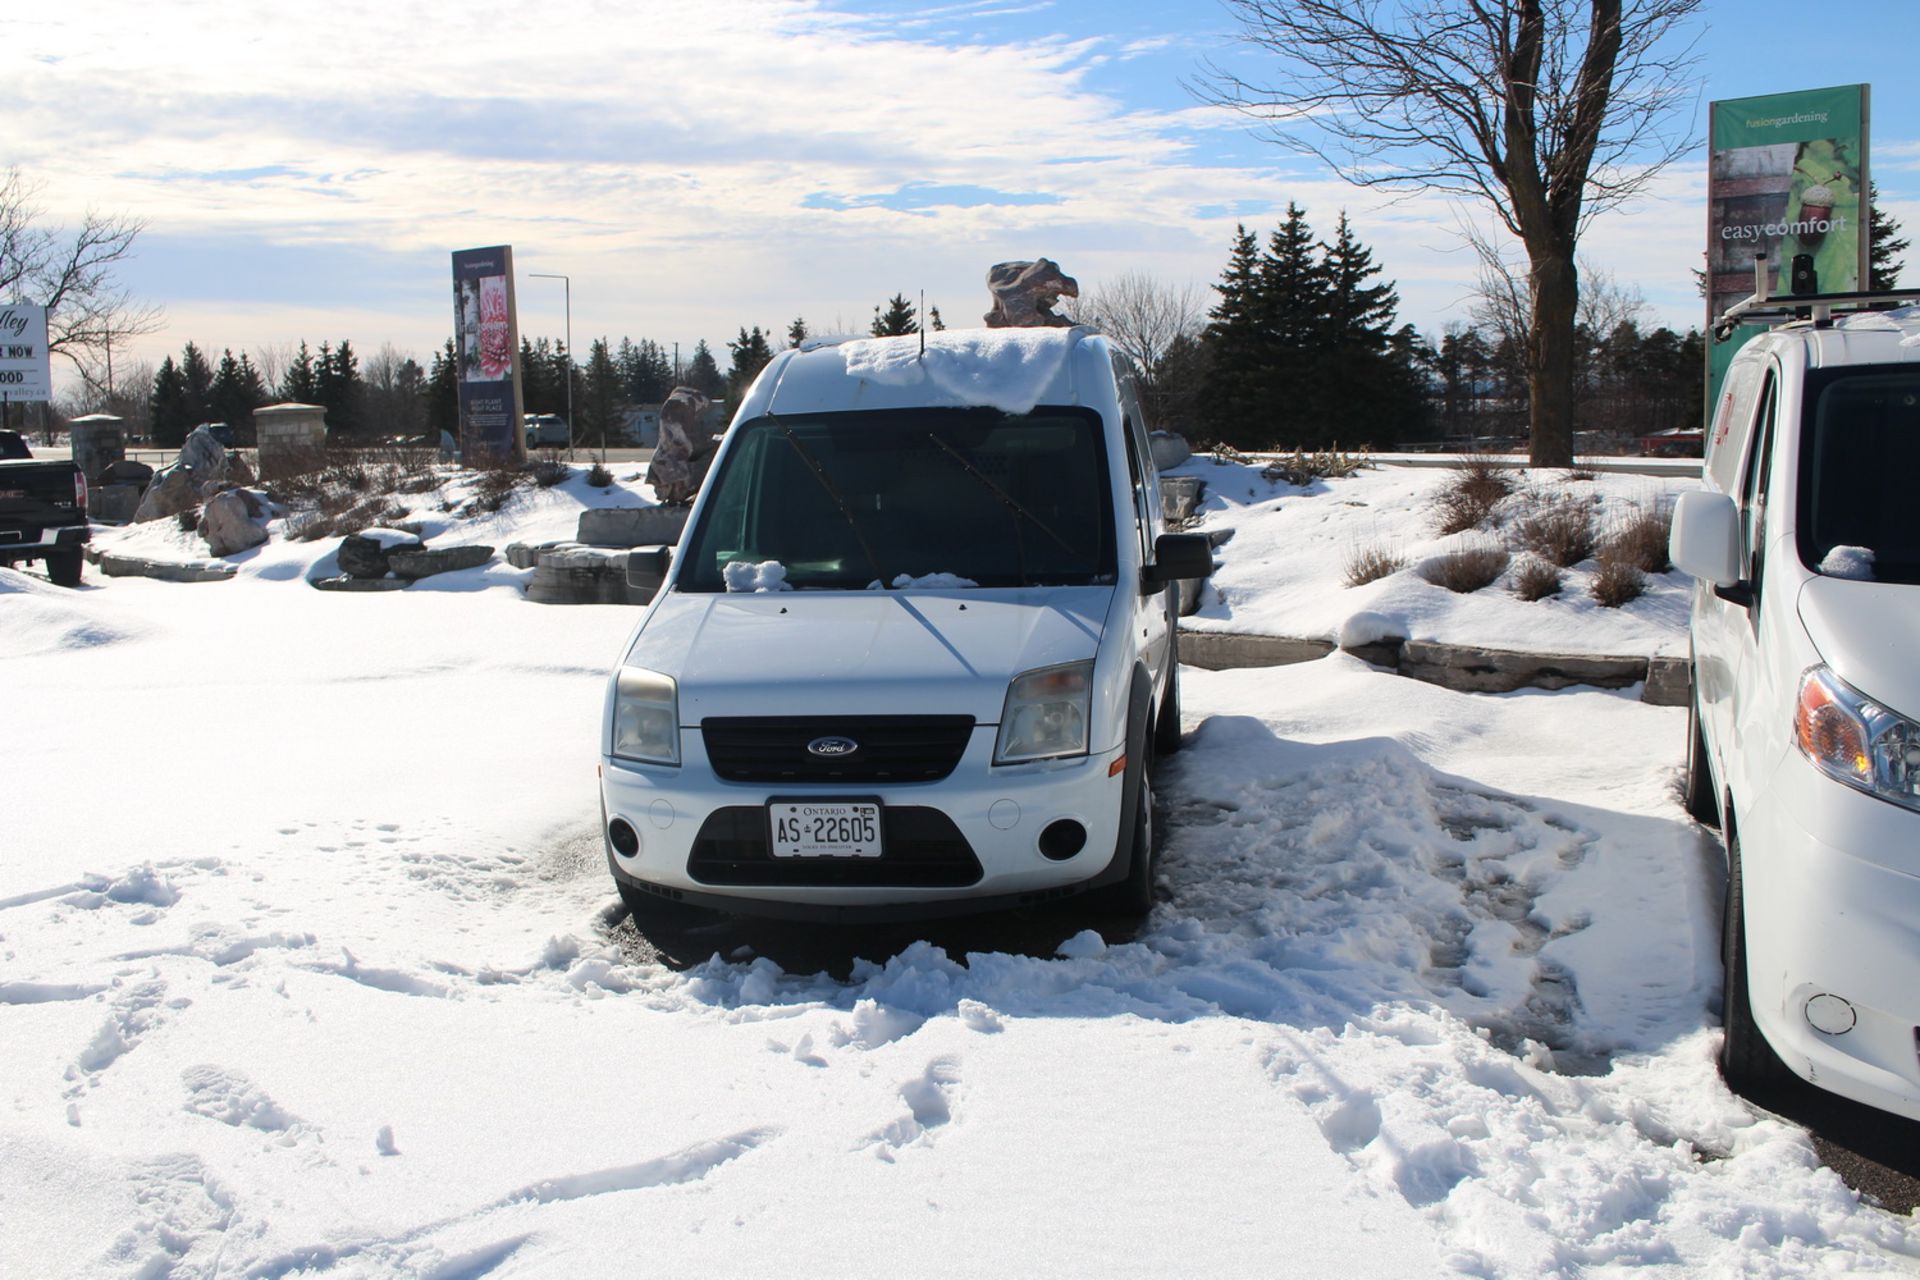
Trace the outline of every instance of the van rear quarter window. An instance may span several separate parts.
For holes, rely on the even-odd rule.
[[[1920,476],[1920,368],[1855,366],[1811,373],[1804,399],[1798,513],[1798,550],[1807,568],[1818,571],[1835,548],[1862,548],[1870,553],[1874,581],[1920,584],[1920,523],[1912,514],[1914,484]]]
[[[762,417],[739,425],[696,529],[690,531],[678,588],[694,592],[723,592],[728,563],[779,562],[794,589],[858,590],[899,579],[945,573],[982,587],[1111,583],[1116,573],[1112,510],[1101,419],[1088,409],[1042,409],[1015,417],[990,409],[912,409]]]

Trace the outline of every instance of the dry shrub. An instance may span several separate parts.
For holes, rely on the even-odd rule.
[[[1305,487],[1320,479],[1344,478],[1371,464],[1366,451],[1355,454],[1343,452],[1336,443],[1332,448],[1309,453],[1297,447],[1291,458],[1276,461],[1263,468],[1263,477],[1271,481],[1282,481],[1296,487]]]
[[[1509,552],[1496,545],[1484,544],[1465,548],[1439,556],[1422,564],[1417,571],[1424,580],[1454,592],[1463,594],[1477,591],[1493,583],[1506,569],[1510,560]]]
[[[1566,480],[1570,482],[1593,482],[1597,480],[1598,472],[1589,466],[1576,463],[1567,473]]]
[[[1665,574],[1671,567],[1668,552],[1672,515],[1671,509],[1660,503],[1652,509],[1637,506],[1608,535],[1606,553],[1608,557],[1625,561],[1646,574]]]
[[[1522,559],[1515,568],[1512,579],[1512,587],[1516,596],[1525,601],[1536,601],[1559,594],[1563,585],[1563,574],[1559,568],[1536,556],[1531,555]]]
[[[614,482],[614,476],[605,466],[596,461],[590,469],[587,475],[587,482],[589,486],[597,488],[610,488]]]
[[[404,478],[397,488],[398,493],[406,495],[418,495],[430,492],[437,488],[441,482],[438,477],[429,472]]]
[[[1618,608],[1641,596],[1645,589],[1645,579],[1640,569],[1629,561],[1606,553],[1601,558],[1590,586],[1590,595],[1600,606],[1607,608]]]
[[[1510,472],[1501,468],[1486,454],[1466,454],[1450,468],[1451,474],[1436,501],[1436,523],[1441,534],[1452,534],[1483,526],[1497,505],[1515,489],[1515,480]]]
[[[462,514],[470,515],[498,513],[511,501],[515,491],[528,477],[528,473],[516,467],[506,465],[481,469],[476,475],[473,488],[474,495],[467,504]]]
[[[528,469],[536,485],[542,488],[551,488],[565,481],[571,475],[571,468],[561,457],[558,451],[543,451],[537,458],[530,462]]]
[[[1358,587],[1393,574],[1405,566],[1405,557],[1390,548],[1377,544],[1363,546],[1357,545],[1349,549],[1344,563],[1343,580],[1347,587]]]
[[[201,509],[196,506],[180,511],[177,516],[178,527],[184,532],[191,533],[198,531],[201,521]]]
[[[1578,498],[1563,498],[1546,503],[1519,521],[1514,530],[1518,545],[1548,563],[1560,567],[1570,567],[1592,557],[1597,544],[1592,505]]]

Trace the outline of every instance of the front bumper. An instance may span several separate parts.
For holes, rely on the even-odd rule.
[[[1752,1007],[1759,1026],[1782,1060],[1799,1075],[1823,1089],[1884,1110],[1920,1120],[1920,815],[1858,792],[1822,775],[1798,753],[1790,750],[1759,803],[1738,814]],[[1846,1021],[1849,1010],[1853,1025],[1836,1033],[1815,1028],[1816,1019],[1831,1028]]]
[[[637,852],[623,856],[606,840],[609,865],[616,880],[669,897],[738,913],[820,919],[898,919],[987,910],[1064,896],[1101,879],[1112,865],[1122,824],[1125,772],[1110,769],[1125,753],[1119,748],[1075,760],[996,767],[991,762],[997,728],[975,726],[959,763],[947,777],[935,782],[818,784],[729,782],[714,776],[699,731],[683,731],[683,763],[676,769],[602,757],[601,794],[607,826],[621,819],[639,836]],[[767,852],[766,804],[772,799],[877,799],[882,807],[885,855],[877,859],[775,859]],[[1039,849],[1042,829],[1063,818],[1079,823],[1087,832],[1083,846],[1069,858],[1050,858]]]

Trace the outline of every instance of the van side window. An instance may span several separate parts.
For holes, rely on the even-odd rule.
[[[1778,401],[1777,377],[1769,372],[1761,397],[1760,408],[1755,420],[1740,501],[1742,520],[1742,558],[1757,602],[1760,593],[1766,532],[1766,507],[1770,486],[1771,458]]]
[[[1761,366],[1757,360],[1736,361],[1723,384],[1722,395],[1708,439],[1706,468],[1717,489],[1722,493],[1735,494],[1744,446],[1751,444],[1751,436],[1743,433],[1751,423],[1757,393],[1761,384]]]
[[[1130,478],[1132,486],[1135,510],[1134,514],[1142,564],[1150,563],[1152,549],[1150,544],[1151,522],[1149,500],[1158,500],[1148,480],[1148,460],[1141,457],[1137,441],[1139,437],[1130,414],[1123,425]]]

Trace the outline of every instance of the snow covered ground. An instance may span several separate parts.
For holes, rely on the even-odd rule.
[[[0,568],[0,769],[11,785],[0,840],[0,1276],[985,1275],[1786,1275],[1920,1272],[1920,1228],[1861,1201],[1816,1160],[1807,1136],[1730,1096],[1715,1074],[1719,853],[1676,800],[1684,712],[1639,704],[1635,690],[1463,695],[1380,672],[1342,654],[1295,667],[1183,675],[1189,745],[1162,770],[1163,900],[1133,938],[1106,940],[1066,913],[1019,926],[1042,946],[969,952],[964,925],[903,949],[848,931],[842,966],[786,968],[731,930],[724,955],[660,964],[621,918],[601,854],[592,780],[603,679],[634,617],[628,608],[533,606],[519,594],[527,573],[492,565],[376,597],[310,591],[334,544],[274,540],[225,584],[96,579],[76,594]],[[528,494],[459,541],[564,537],[587,491],[576,483]],[[1390,472],[1278,499],[1285,520],[1356,495],[1384,513],[1420,503],[1414,480]],[[1242,524],[1220,580],[1239,617],[1256,608],[1258,527]],[[1405,607],[1446,637],[1500,644],[1502,621]],[[1313,555],[1274,544],[1272,587],[1335,616],[1290,575]],[[184,535],[152,528],[114,538],[185,551]]]
[[[1378,465],[1344,478],[1319,481],[1306,490],[1262,477],[1260,468],[1202,455],[1171,471],[1205,480],[1201,528],[1233,530],[1197,616],[1184,623],[1197,629],[1335,640],[1355,614],[1380,614],[1403,638],[1544,652],[1632,656],[1684,655],[1689,586],[1677,571],[1648,577],[1646,594],[1620,608],[1603,608],[1587,593],[1596,566],[1590,558],[1567,571],[1562,593],[1530,603],[1513,594],[1511,571],[1487,588],[1463,596],[1427,581],[1417,572],[1424,563],[1453,551],[1511,543],[1514,524],[1545,505],[1571,500],[1591,508],[1596,532],[1604,536],[1637,511],[1669,510],[1678,493],[1698,485],[1698,478],[1534,470],[1512,472],[1517,491],[1497,508],[1489,527],[1443,536],[1436,531],[1435,503],[1452,471]],[[1404,560],[1401,570],[1362,586],[1344,586],[1345,566],[1358,553],[1372,551]]]

